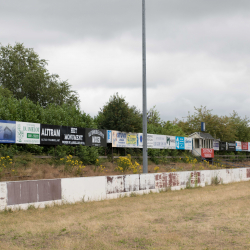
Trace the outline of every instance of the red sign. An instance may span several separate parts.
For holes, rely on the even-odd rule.
[[[248,142],[241,142],[242,148],[242,150],[248,151]]]
[[[204,158],[214,158],[214,149],[204,148],[202,148],[201,151],[201,156]]]

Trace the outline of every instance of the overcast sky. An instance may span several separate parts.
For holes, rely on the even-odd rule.
[[[147,72],[147,88],[148,110],[155,105],[163,120],[183,119],[189,112],[194,113],[194,107],[206,106],[218,115],[229,115],[234,110],[238,112],[241,117],[249,116],[250,92],[250,0],[244,0],[146,0]],[[142,110],[142,0],[136,0],[32,0],[0,0],[0,41],[2,45],[21,43],[26,47],[32,48],[39,54],[40,58],[48,60],[48,70],[52,73],[57,73],[62,80],[67,80],[79,94],[81,101],[81,109],[92,116],[96,115],[100,109],[108,101],[110,96],[117,92],[124,97],[128,103]]]

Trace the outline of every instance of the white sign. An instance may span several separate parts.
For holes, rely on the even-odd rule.
[[[248,142],[248,150],[250,153],[250,142]]]
[[[36,123],[33,123],[19,122],[17,120],[16,125],[16,143],[31,144],[40,144],[40,124]]]
[[[154,140],[153,136],[155,135],[152,134],[147,134],[147,148],[153,148],[154,146],[153,140]],[[137,138],[137,145],[140,147],[138,148],[143,148],[143,134],[141,133],[140,132],[137,136],[138,140]]]
[[[186,138],[184,138],[185,142],[185,150],[192,150],[192,143],[193,139],[191,138],[184,137]]]
[[[174,136],[168,136],[167,134],[166,139],[166,149],[176,149],[176,137]]]
[[[125,132],[116,131],[112,131],[112,147],[121,147],[125,148],[126,146],[127,133]]]
[[[236,151],[242,151],[241,141],[240,143],[240,141],[236,141]]]
[[[153,148],[163,149],[166,148],[166,135],[160,135],[154,134],[153,137]]]

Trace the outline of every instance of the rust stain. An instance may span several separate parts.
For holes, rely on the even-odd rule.
[[[178,175],[177,173],[169,173],[169,186],[174,186],[172,187],[176,186],[179,186],[179,182]]]
[[[250,169],[247,169],[247,178],[250,178]]]

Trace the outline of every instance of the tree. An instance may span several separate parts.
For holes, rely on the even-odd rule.
[[[46,68],[47,64],[46,60],[40,59],[37,53],[35,53],[33,49],[24,47],[24,45],[20,43],[16,43],[15,46],[8,45],[0,47],[0,86],[9,89],[13,94],[13,96],[19,100],[25,97],[36,103],[38,102],[41,106],[45,107],[52,103],[58,105],[65,103],[79,107],[79,99],[77,93],[71,89],[71,85],[66,81],[61,81],[57,74],[50,74]]]
[[[142,130],[142,115],[141,113],[135,106],[129,107],[128,103],[125,101],[124,97],[120,97],[117,93],[110,97],[109,102],[106,103],[100,110],[97,117],[95,117],[95,119],[97,123],[99,128],[106,129],[128,132],[141,132]]]
[[[205,122],[206,126],[206,132],[210,133],[214,138],[218,138],[224,141],[250,141],[250,129],[248,125],[249,124],[249,120],[246,116],[243,120],[235,111],[229,116],[220,116],[212,114],[212,110],[209,110],[205,107],[202,106],[199,108],[194,107],[195,111],[192,116],[189,111],[185,121],[175,120],[174,123],[181,127],[184,132],[189,135],[195,132],[199,132],[201,129],[201,122]]]

